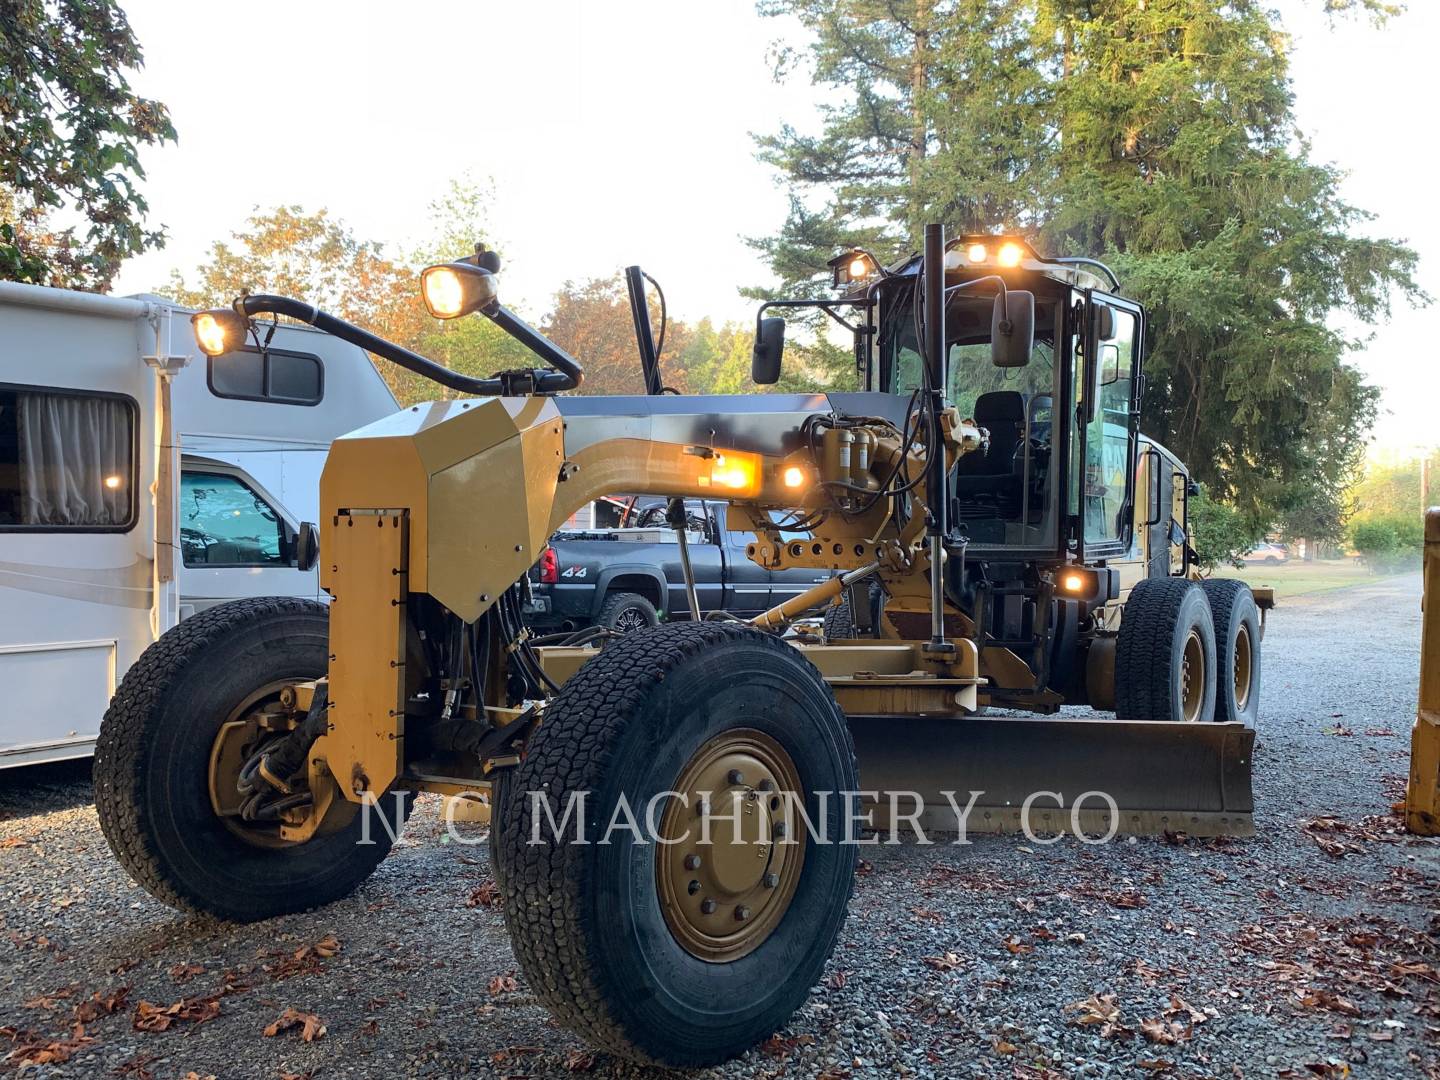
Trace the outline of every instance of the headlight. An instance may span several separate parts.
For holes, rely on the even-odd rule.
[[[497,294],[493,273],[466,261],[429,267],[421,273],[421,292],[426,308],[434,318],[453,319],[487,307],[496,302]]]
[[[198,346],[206,356],[214,357],[241,347],[244,343],[248,323],[244,316],[231,309],[215,309],[196,313],[191,319],[193,332]]]
[[[1023,251],[1019,244],[1012,242],[1006,242],[1001,246],[997,255],[997,262],[1002,267],[1012,268],[1019,266],[1023,256]]]

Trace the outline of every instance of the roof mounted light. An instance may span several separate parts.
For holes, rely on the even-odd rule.
[[[874,260],[867,252],[857,249],[851,249],[830,260],[827,265],[832,271],[833,284],[835,288],[843,288],[849,285],[866,280],[878,270]]]
[[[200,350],[208,357],[214,357],[241,347],[244,343],[249,324],[245,316],[232,309],[224,308],[198,312],[191,316],[192,329]]]

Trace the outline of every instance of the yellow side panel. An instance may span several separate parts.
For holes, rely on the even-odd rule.
[[[341,508],[331,535],[331,552],[324,556],[332,565],[329,588],[331,593],[329,688],[329,736],[326,741],[329,768],[346,798],[358,802],[366,790],[383,794],[399,773],[404,727],[403,677],[406,606],[408,594],[407,552],[409,523],[406,511]]]

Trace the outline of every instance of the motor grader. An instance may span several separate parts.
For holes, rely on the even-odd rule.
[[[282,598],[243,601],[196,614],[162,637],[127,674],[104,720],[95,760],[97,807],[109,845],[137,881],[173,906],[243,921],[306,909],[348,894],[376,867],[416,792],[493,793],[492,856],[516,953],[530,985],[563,1022],[602,1048],[639,1060],[693,1067],[734,1056],[783,1025],[817,980],[841,929],[865,827],[897,823],[973,831],[1243,833],[1251,829],[1250,760],[1260,683],[1260,616],[1243,584],[1193,581],[1185,515],[1189,478],[1173,456],[1138,433],[1145,315],[1098,262],[1041,257],[1019,239],[945,236],[928,226],[923,253],[888,267],[861,250],[836,259],[834,296],[767,302],[757,314],[754,381],[773,385],[782,364],[786,311],[833,320],[854,337],[859,392],[694,397],[664,393],[638,269],[629,274],[645,396],[565,395],[583,381],[582,365],[499,303],[493,251],[425,270],[420,288],[431,314],[448,319],[479,312],[531,349],[540,365],[470,379],[294,299],[254,294],[193,318],[197,340],[213,364],[248,341],[264,352],[267,316],[302,320],[465,395],[414,406],[335,441],[322,478],[320,530],[301,529],[296,560],[318,560],[329,606]],[[536,640],[521,621],[528,572],[553,531],[585,502],[619,492],[668,497],[684,561],[684,498],[722,500],[760,567],[823,570],[826,582],[746,623],[691,603],[690,617],[613,638],[598,630]],[[795,619],[844,605],[848,626],[819,641],[784,634]],[[1115,711],[1116,719],[1058,714],[1065,705]]]

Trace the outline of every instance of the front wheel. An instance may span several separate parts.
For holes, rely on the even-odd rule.
[[[277,822],[251,821],[217,811],[217,801],[235,787],[239,765],[267,735],[254,719],[289,684],[321,677],[327,670],[328,615],[324,605],[298,598],[256,598],[218,605],[181,622],[148,648],[126,674],[101,724],[93,766],[97,814],[107,843],[133,879],[160,900],[180,909],[245,922],[311,908],[347,896],[380,863],[409,810],[410,797],[381,799],[376,812],[355,813],[347,825],[301,843],[284,840]]]
[[[628,634],[582,668],[552,701],[506,788],[497,851],[515,953],[533,989],[561,1021],[603,1049],[643,1062],[679,1067],[702,1067],[736,1056],[783,1025],[815,984],[840,932],[853,882],[855,847],[845,843],[847,792],[856,792],[857,776],[849,729],[822,677],[800,654],[771,634],[723,623],[678,623]]]

